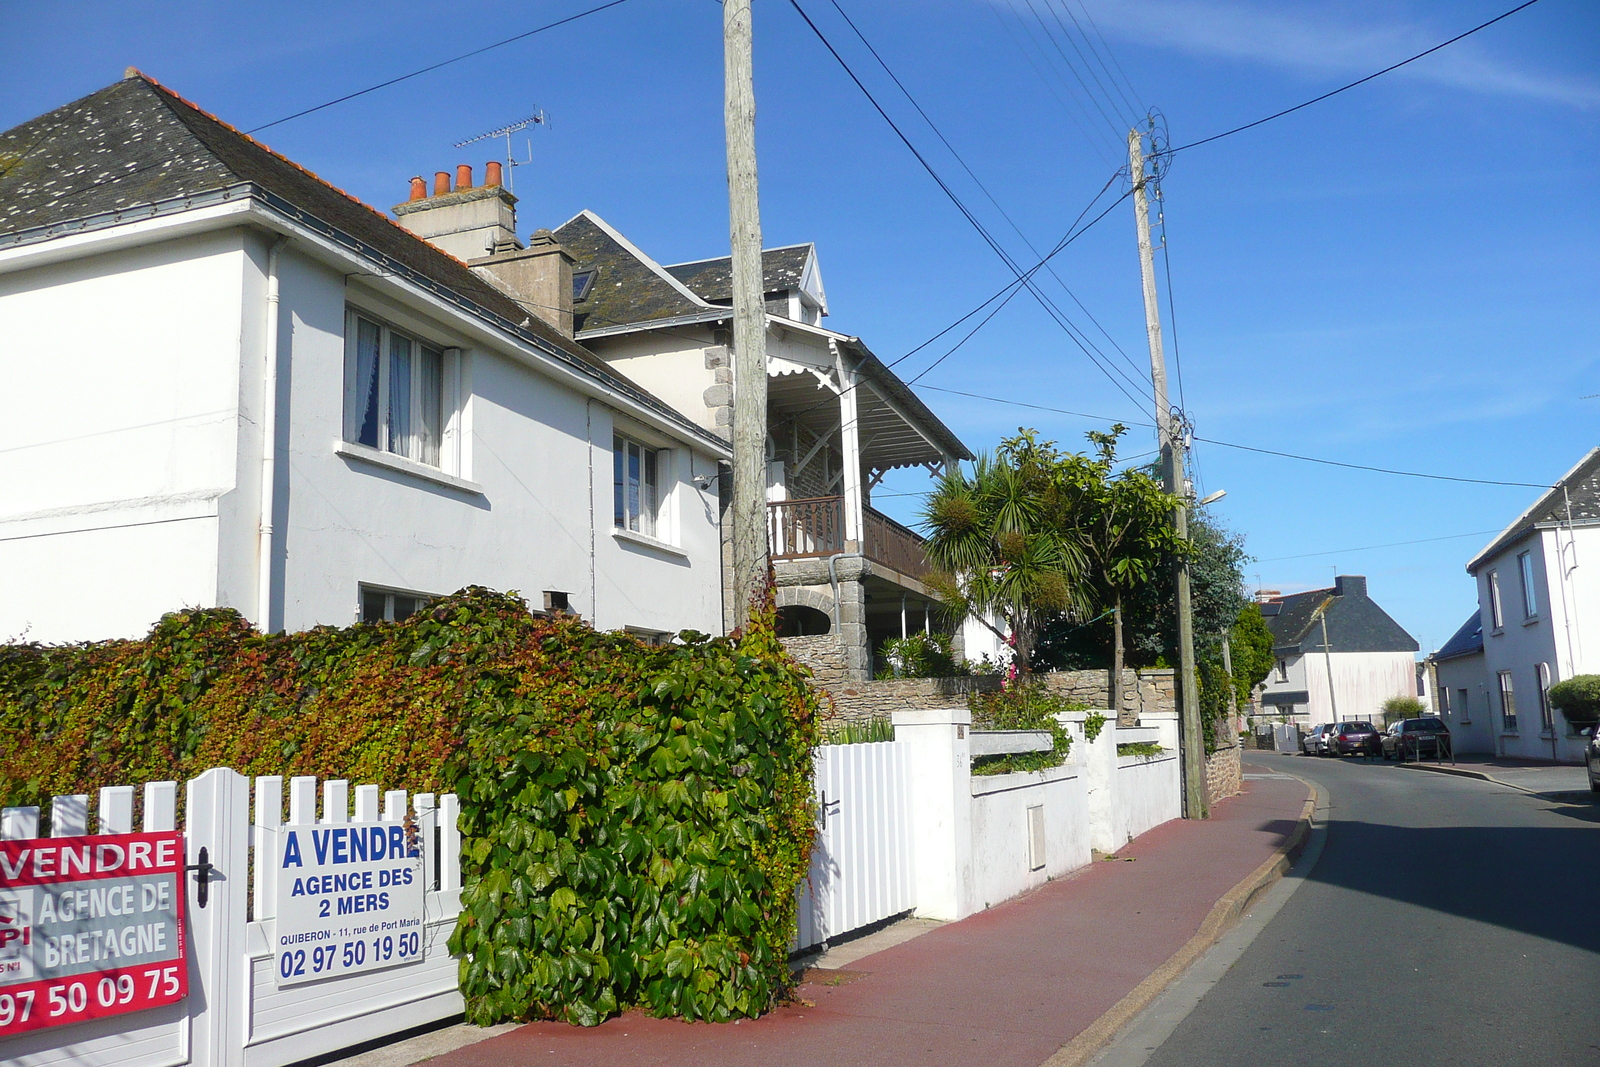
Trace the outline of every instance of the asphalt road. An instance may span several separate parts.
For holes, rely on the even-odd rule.
[[[1282,770],[1316,782],[1329,798],[1327,834],[1320,857],[1306,879],[1215,986],[1146,1061],[1152,1067],[1366,1065],[1600,1065],[1600,806],[1586,792],[1536,796],[1486,782],[1406,769],[1379,761],[1322,759],[1249,753],[1257,771]]]

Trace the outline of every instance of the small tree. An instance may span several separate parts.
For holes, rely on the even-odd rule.
[[[1408,695],[1390,697],[1382,704],[1383,721],[1386,726],[1402,720],[1420,717],[1426,713],[1426,708],[1418,698]]]
[[[1600,674],[1577,675],[1551,686],[1548,692],[1550,704],[1561,712],[1571,726],[1576,728],[1593,725],[1600,721]]]
[[[1234,686],[1237,704],[1241,709],[1249,705],[1255,687],[1267,677],[1275,665],[1272,634],[1266,625],[1258,605],[1249,602],[1240,612],[1229,633]]]

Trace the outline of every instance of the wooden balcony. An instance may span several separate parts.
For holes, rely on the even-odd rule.
[[[833,496],[790,500],[769,503],[769,552],[774,560],[824,557],[845,551],[843,497]],[[922,548],[923,538],[906,527],[869,507],[864,509],[862,554],[868,559],[914,579],[922,580],[930,570]]]

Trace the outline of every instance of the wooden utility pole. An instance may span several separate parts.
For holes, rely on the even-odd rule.
[[[1331,721],[1335,723],[1339,722],[1336,699],[1334,673],[1326,624],[1325,610],[1319,610],[1318,616],[1320,625],[1323,648],[1325,655],[1325,664],[1329,688],[1330,709]]]
[[[725,96],[725,130],[729,195],[734,348],[733,361],[734,376],[732,530],[734,612],[737,623],[748,621],[757,609],[769,570],[766,493],[767,380],[761,236],[755,144],[755,106],[753,88],[751,0],[724,0]]]
[[[1136,128],[1128,134],[1130,173],[1133,189],[1158,438],[1165,489],[1179,500],[1173,512],[1173,525],[1180,542],[1187,542],[1188,495],[1184,470],[1184,454],[1178,417],[1170,409],[1148,213],[1147,180],[1141,137]],[[1194,650],[1189,567],[1186,555],[1180,555],[1175,574],[1178,625],[1180,729],[1185,818],[1206,818],[1205,767]]]

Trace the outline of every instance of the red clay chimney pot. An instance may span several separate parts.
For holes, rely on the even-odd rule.
[[[496,161],[491,161],[486,163],[485,170],[485,186],[494,187],[502,184],[502,166],[500,162]]]
[[[434,187],[433,194],[435,196],[448,194],[451,190],[450,181],[450,174],[446,171],[437,171],[434,177]]]
[[[420,176],[414,176],[410,181],[410,189],[409,200],[414,201],[427,198],[426,181]]]
[[[472,188],[472,166],[465,164],[457,165],[456,176],[456,191],[464,191]]]

